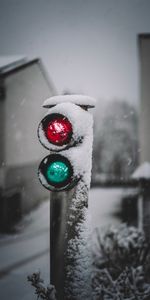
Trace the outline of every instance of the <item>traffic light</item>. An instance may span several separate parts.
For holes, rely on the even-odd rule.
[[[70,100],[75,97],[70,95],[68,96],[56,96],[49,99],[49,102],[44,105],[44,107],[50,107],[45,117],[43,118],[38,127],[38,137],[40,142],[46,149],[50,150],[50,154],[45,157],[41,162],[39,166],[38,173],[39,179],[43,186],[49,190],[54,191],[58,191],[67,190],[73,188],[82,177],[84,175],[85,171],[83,167],[84,161],[84,157],[86,157],[84,146],[86,138],[87,127],[89,122],[89,113],[85,110],[85,106],[77,104],[71,103],[70,104]],[[60,97],[62,102],[63,103],[57,104],[57,98],[59,101]],[[80,96],[81,100],[84,96]]]

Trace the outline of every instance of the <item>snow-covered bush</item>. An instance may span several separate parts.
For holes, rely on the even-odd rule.
[[[35,294],[37,295],[37,299],[50,300],[56,300],[56,292],[54,286],[50,285],[46,287],[44,285],[44,281],[41,279],[39,271],[38,273],[34,273],[30,276],[27,277],[28,281],[32,283],[31,284],[35,289]]]
[[[149,246],[144,235],[144,233],[133,227],[128,227],[124,224],[117,228],[111,227],[100,235],[97,230],[97,244],[99,248],[95,251],[94,256],[94,269],[92,277],[93,295],[93,300],[122,300],[126,299],[131,300],[150,300],[150,286],[149,279],[150,257]]]

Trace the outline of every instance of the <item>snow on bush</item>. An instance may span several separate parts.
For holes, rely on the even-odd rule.
[[[50,285],[46,287],[44,285],[44,281],[41,279],[40,274],[41,273],[33,273],[32,275],[27,277],[28,281],[32,283],[31,284],[35,289],[35,293],[37,296],[37,300],[39,299],[48,300],[56,300],[56,292],[54,286]]]
[[[94,269],[92,277],[93,295],[93,300],[125,300],[123,299],[132,300],[146,300],[150,299],[150,288],[149,277],[150,257],[149,246],[146,240],[144,233],[133,227],[127,227],[124,223],[118,228],[111,227],[105,231],[100,235],[97,231],[97,242],[98,250],[94,254]]]

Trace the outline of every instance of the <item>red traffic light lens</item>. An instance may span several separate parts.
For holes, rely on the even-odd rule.
[[[49,115],[44,118],[42,123],[44,132],[46,137],[49,142],[55,145],[60,146],[67,144],[70,140],[72,135],[72,125],[68,119],[64,116],[60,114],[53,114]]]

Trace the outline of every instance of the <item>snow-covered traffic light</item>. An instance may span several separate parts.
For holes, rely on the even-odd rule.
[[[86,109],[94,106],[93,101],[90,97],[75,95],[65,95],[63,96],[55,96],[45,101],[43,106],[49,108],[47,113],[40,123],[38,129],[38,136],[41,143],[46,149],[50,150],[50,154],[43,159],[40,163],[38,173],[40,181],[45,188],[52,191],[58,191],[67,190],[73,188],[80,179],[81,179],[85,172],[85,166],[83,166],[86,162],[86,150],[84,146],[87,141],[87,126],[91,127],[91,118],[89,118],[89,114]]]

